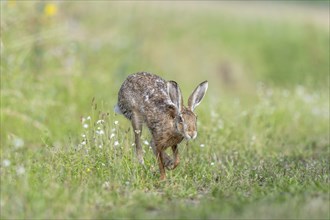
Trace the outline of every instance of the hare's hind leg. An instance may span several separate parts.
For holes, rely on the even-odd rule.
[[[140,120],[140,116],[136,113],[134,112],[133,111],[131,120],[134,134],[135,138],[135,144],[137,157],[140,164],[144,165],[144,162],[142,148],[141,143],[142,125],[142,121]]]

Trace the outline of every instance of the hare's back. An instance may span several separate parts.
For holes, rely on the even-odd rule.
[[[152,113],[156,113],[163,110],[164,105],[168,102],[169,98],[167,94],[167,85],[165,80],[158,76],[149,73],[141,72],[128,76],[122,85],[119,91],[118,98],[118,106],[120,110],[127,118],[131,119],[131,115],[133,110],[138,112],[140,114],[144,115]]]

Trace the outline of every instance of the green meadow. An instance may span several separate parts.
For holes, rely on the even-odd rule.
[[[105,219],[118,218],[141,219],[219,219],[223,218],[258,219],[330,219],[329,174],[329,5],[329,1],[301,2],[204,2],[194,1],[172,2],[63,1],[8,1],[1,1],[1,125],[0,136],[1,152],[0,170],[1,184],[0,219]],[[202,81],[209,80],[209,88],[203,102],[195,109],[198,116],[198,137],[193,141],[183,141],[179,147],[181,163],[174,171],[167,171],[167,181],[160,181],[157,162],[149,145],[150,137],[147,127],[142,128],[145,168],[139,164],[135,155],[133,134],[129,120],[113,112],[121,84],[128,75],[140,71],[152,72],[168,80],[175,80],[180,86],[186,103],[191,92]]]

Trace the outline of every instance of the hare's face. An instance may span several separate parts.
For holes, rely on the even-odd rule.
[[[174,118],[176,128],[178,133],[180,133],[186,140],[195,139],[197,136],[197,116],[193,112],[195,107],[199,105],[205,94],[208,87],[208,83],[209,82],[205,81],[198,85],[196,89],[193,91],[188,100],[188,107],[184,107],[183,102],[183,98],[181,94],[181,91],[178,85],[175,81],[167,81],[167,91],[170,102],[171,103],[168,107],[170,115]]]
[[[195,139],[197,136],[197,118],[195,114],[191,111],[187,109],[186,108],[183,112],[176,117],[176,127],[179,133],[181,133],[184,137],[184,138],[188,140]]]

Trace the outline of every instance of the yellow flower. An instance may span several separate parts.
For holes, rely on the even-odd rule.
[[[45,5],[44,10],[44,14],[49,17],[51,17],[57,14],[57,5],[52,3],[49,3]]]

